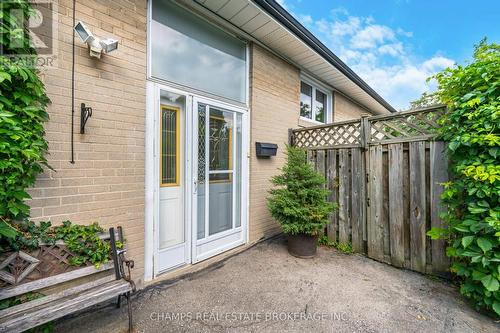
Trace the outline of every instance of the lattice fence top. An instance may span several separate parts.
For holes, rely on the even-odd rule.
[[[395,141],[404,141],[423,140],[428,139],[436,135],[437,130],[439,127],[438,120],[444,113],[446,109],[442,106],[438,106],[419,110],[400,112],[389,115],[366,117],[357,120],[340,122],[325,125],[296,129],[292,130],[292,142],[294,146],[303,148],[316,149],[332,147],[342,147],[365,146],[371,144],[381,143]]]
[[[437,109],[425,109],[420,111],[404,112],[395,113],[389,116],[375,117],[368,118],[370,125],[370,142],[376,142],[388,140],[405,138],[425,139],[434,136],[440,126],[438,123],[438,119],[444,114],[445,109],[441,107]]]
[[[328,126],[320,126],[302,129],[294,131],[293,135],[294,137],[294,145],[299,147],[306,148],[344,145],[358,145],[362,142],[360,141],[361,129],[361,125],[360,121],[356,121],[352,122],[345,122],[336,124],[332,124]]]

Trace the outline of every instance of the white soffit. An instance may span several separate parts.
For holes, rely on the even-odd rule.
[[[200,5],[241,30],[300,68],[318,78],[373,112],[377,114],[390,113],[388,109],[329,62],[284,26],[250,0],[194,0]],[[188,1],[183,0],[185,4],[189,6]]]

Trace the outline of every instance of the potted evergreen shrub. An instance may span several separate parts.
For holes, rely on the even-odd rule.
[[[288,239],[288,250],[290,254],[302,258],[312,258],[316,255],[318,233],[325,227],[328,222],[329,214],[336,208],[335,204],[327,201],[327,197],[330,191],[325,188],[325,180],[323,176],[316,172],[306,159],[306,153],[303,149],[287,146],[287,162],[281,169],[282,173],[272,178],[271,183],[276,186],[270,190],[270,196],[268,200],[268,207],[272,215],[280,224]]]

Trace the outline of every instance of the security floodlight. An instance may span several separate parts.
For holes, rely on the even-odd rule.
[[[77,33],[83,42],[86,43],[89,39],[93,39],[94,37],[91,31],[85,26],[83,22],[79,21],[75,26],[74,29]]]
[[[101,41],[100,43],[103,49],[106,53],[109,53],[117,49],[118,47],[118,41],[114,39],[108,38],[106,39]]]
[[[92,57],[98,58],[100,59],[102,52],[103,49],[100,42],[98,38],[94,38],[90,43],[86,43],[89,45],[90,55]]]
[[[74,29],[84,43],[88,44],[91,57],[100,58],[103,51],[106,53],[110,53],[118,48],[118,41],[114,39],[108,38],[102,40],[92,34],[92,32],[86,26],[83,22],[79,21],[75,26]]]

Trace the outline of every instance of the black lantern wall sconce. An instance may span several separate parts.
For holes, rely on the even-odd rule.
[[[90,107],[85,106],[85,103],[82,103],[81,106],[81,115],[80,130],[80,134],[84,134],[85,132],[85,126],[87,121],[92,115],[92,108]]]

